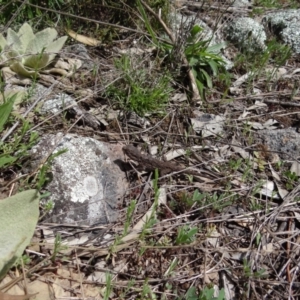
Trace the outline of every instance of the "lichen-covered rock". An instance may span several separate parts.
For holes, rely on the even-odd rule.
[[[293,9],[289,10],[285,10],[276,12],[269,13],[263,18],[262,23],[274,34],[285,43],[291,47],[295,53],[300,53],[300,9]]]
[[[266,42],[266,34],[263,26],[254,20],[250,18],[246,17],[241,17],[243,18],[238,18],[234,20],[227,25],[224,30],[225,35],[227,40],[231,42],[238,48],[242,51],[245,52],[255,53],[266,49],[265,40]]]
[[[33,150],[40,159],[47,156],[54,147],[54,154],[64,149],[68,149],[65,153],[58,155],[51,163],[52,181],[45,187],[51,194],[50,198],[54,203],[54,208],[45,221],[47,222],[77,224],[84,225],[103,224],[116,221],[118,214],[118,207],[119,201],[126,191],[127,183],[125,173],[121,170],[120,163],[123,156],[122,150],[120,145],[108,144],[89,138],[70,134],[64,135],[60,133],[56,135],[48,135],[42,138],[40,142]]]

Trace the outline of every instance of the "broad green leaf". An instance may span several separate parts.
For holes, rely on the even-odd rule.
[[[28,244],[29,244],[34,232],[39,216],[39,194],[37,190],[29,190],[17,194],[11,197],[0,200],[0,246],[0,279],[3,278],[15,262],[22,254]]]
[[[15,49],[19,51],[19,52],[23,52],[22,49],[22,43],[17,33],[13,30],[9,28],[8,27],[7,36],[7,45],[9,48],[10,49]]]
[[[217,44],[216,44],[208,47],[207,50],[207,52],[212,52],[217,54],[219,53],[221,49],[225,48],[227,45],[227,43],[225,42]]]
[[[11,164],[17,160],[18,159],[9,155],[2,155],[4,156],[0,156],[0,168],[1,168],[7,165]]]
[[[28,67],[34,70],[39,70],[44,68],[45,67],[49,64],[50,56],[49,54],[45,53],[40,53],[42,54],[37,54],[28,56],[23,62],[24,66]]]
[[[33,71],[26,69],[25,68],[20,62],[16,62],[11,65],[10,66],[11,70],[18,74],[23,76],[26,77],[31,77],[37,75],[37,72],[35,71]]]
[[[206,82],[207,87],[212,88],[212,82],[211,78],[207,72],[203,69],[201,69],[201,73],[204,75]]]
[[[60,51],[64,45],[68,37],[66,36],[62,36],[64,37],[61,37],[47,46],[45,50],[45,52],[49,53],[50,57],[49,59],[49,63],[55,58],[56,54],[56,53]]]
[[[2,132],[4,126],[13,108],[14,102],[16,98],[17,97],[11,97],[8,101],[1,105],[0,106],[0,132]]]
[[[218,67],[217,63],[213,60],[208,60],[208,63],[211,68],[213,72],[213,74],[215,77],[218,73]]]
[[[6,55],[8,59],[12,59],[16,58],[16,60],[21,61],[22,59],[21,54],[17,51],[13,49],[10,49],[10,48],[7,44],[4,49],[4,50],[6,53]]]
[[[197,34],[203,30],[199,25],[197,25],[193,26],[193,27],[190,32],[190,33],[193,37]]]
[[[188,61],[189,61],[189,65],[192,67],[196,66],[198,64],[199,60],[196,58],[195,57],[191,57]]]
[[[30,41],[34,39],[35,36],[31,27],[28,23],[24,23],[21,27],[18,32],[18,35],[21,41],[22,47],[22,53],[24,53],[25,52],[28,45]]]
[[[201,97],[202,99],[206,98],[204,96],[204,87],[203,83],[202,83],[197,79],[196,78],[196,83]]]
[[[8,101],[10,101],[12,97],[14,102],[13,105],[13,110],[15,110],[20,103],[22,103],[23,100],[25,95],[26,95],[26,92],[22,90],[18,91],[14,90],[6,90],[4,93],[4,100],[2,94],[0,94],[0,104],[5,103]]]
[[[1,51],[4,50],[4,46],[5,48],[7,41],[6,43],[6,39],[2,36],[4,35],[0,34],[0,43]]]
[[[51,28],[47,28],[43,30],[35,34],[35,35],[34,39],[30,41],[26,49],[26,53],[35,54],[40,53],[42,52],[44,48],[46,48],[48,44],[53,42],[53,41],[57,36],[57,32],[55,29]]]
[[[55,40],[57,37],[57,31],[53,28],[47,28],[34,34],[32,28],[28,23],[24,23],[17,33],[9,28],[6,39],[0,34],[0,46],[2,49],[2,53],[0,57],[0,64],[7,65],[15,72],[20,75],[27,77],[31,77],[37,74],[36,71],[44,68],[49,65],[56,55],[62,48],[67,39],[67,35]]]

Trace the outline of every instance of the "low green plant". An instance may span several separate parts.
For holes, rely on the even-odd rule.
[[[294,187],[296,182],[298,182],[299,178],[297,174],[295,172],[291,172],[290,170],[286,171],[282,174],[285,176],[286,180],[286,185],[287,189],[291,190]]]
[[[124,228],[123,235],[124,237],[128,232],[129,226],[130,226],[132,222],[132,218],[135,211],[136,205],[136,200],[132,200],[127,208],[126,213],[126,219],[124,224]]]
[[[197,190],[195,190],[192,197],[192,201],[196,204],[197,202],[200,207],[212,206],[213,210],[219,210],[219,212],[223,208],[229,205],[230,205],[236,201],[237,195],[231,192],[231,187],[230,185],[226,187],[227,192],[221,193],[213,192],[215,193],[201,193]]]
[[[51,257],[51,261],[54,262],[56,261],[57,256],[60,251],[68,249],[67,248],[67,246],[62,244],[62,241],[60,233],[59,235],[58,233],[55,237],[53,252]]]
[[[106,285],[104,289],[103,295],[103,299],[105,300],[109,300],[113,289],[112,280],[112,275],[110,273],[106,273],[105,275],[106,281],[105,280],[106,284]]]
[[[157,211],[159,195],[158,180],[159,176],[157,168],[154,173],[153,187],[154,193],[154,200],[150,217],[145,221],[140,237],[142,241],[145,237],[150,231],[157,222],[156,215],[156,211]]]
[[[202,40],[199,33],[204,30],[198,25],[196,25],[190,30],[190,35],[187,39],[186,44],[184,48],[184,53],[188,61],[190,67],[196,79],[196,83],[202,99],[206,98],[205,97],[205,88],[212,88],[212,77],[219,75],[219,72],[226,73],[225,65],[224,61],[219,54],[220,50],[226,46],[226,44],[222,43],[214,45],[210,45],[210,40]]]
[[[153,299],[153,300],[157,299],[157,297],[153,291],[152,291],[150,286],[148,282],[148,279],[146,279],[143,284],[143,285],[140,297],[136,298],[139,300],[149,299]]]
[[[3,65],[9,66],[11,70],[22,76],[29,77],[34,77],[38,75],[38,71],[42,70],[50,64],[56,56],[58,51],[60,51],[67,39],[67,35],[56,39],[57,31],[53,28],[47,28],[35,34],[33,32],[32,28],[28,23],[24,23],[20,28],[18,32],[16,32],[10,28],[8,30],[6,40],[1,33],[0,36],[0,46],[2,51],[0,57],[2,66]]]
[[[243,173],[241,180],[244,182],[246,182],[252,179],[253,175],[253,161],[250,159],[244,159],[243,162],[244,162],[241,167],[243,168],[241,170]]]
[[[253,272],[251,266],[251,262],[244,259],[243,262],[243,269],[245,277],[250,278],[261,278],[267,276],[266,271],[265,269],[261,269],[257,271]]]
[[[198,25],[193,26],[190,31],[188,37],[178,49],[178,45],[172,44],[171,42],[163,41],[159,39],[140,1],[138,1],[138,8],[147,30],[152,38],[152,41],[162,53],[163,58],[169,58],[173,65],[174,65],[174,60],[181,59],[181,55],[180,53],[182,50],[188,62],[187,68],[190,68],[196,80],[197,87],[199,91],[201,98],[205,99],[205,90],[208,88],[212,88],[212,78],[227,72],[225,66],[225,62],[219,54],[221,49],[225,47],[227,43],[223,43],[212,45],[210,45],[211,39],[204,40],[200,34],[203,29]],[[226,76],[226,80],[221,80],[225,83],[226,81],[229,85],[229,76]],[[178,41],[179,45],[182,41]],[[175,64],[179,64],[176,61]]]
[[[218,296],[214,296],[215,292],[214,288],[211,288],[205,287],[198,295],[195,287],[193,286],[189,288],[184,298],[186,300],[225,300],[225,293],[224,289],[221,289],[218,294]]]
[[[166,277],[171,275],[178,264],[178,258],[175,257],[172,261],[169,267],[165,273],[164,276]]]
[[[46,202],[42,205],[42,209],[44,213],[45,214],[49,213],[54,208],[54,204],[53,200],[50,200]],[[46,195],[41,195],[41,199],[47,197],[48,197],[52,194],[48,192],[46,193],[44,194]]]
[[[17,268],[22,267],[22,265],[28,265],[31,261],[30,255],[29,257],[27,254],[25,254],[23,255],[15,262],[14,266]]]
[[[178,245],[189,244],[193,242],[196,238],[196,235],[198,231],[198,228],[196,227],[189,227],[188,225],[184,225],[183,227],[178,228],[178,231],[177,236],[175,240],[175,244]]]
[[[136,282],[135,283],[135,279],[130,279],[127,284],[127,285],[124,290],[119,296],[119,299],[128,299],[127,293],[130,293],[131,289],[134,287]]]
[[[239,159],[230,159],[228,163],[229,167],[232,171],[236,171],[241,168],[242,163],[243,159],[241,158],[237,158]]]
[[[124,55],[119,59],[115,61],[115,66],[120,72],[120,79],[108,87],[105,94],[122,108],[128,111],[133,111],[142,116],[146,113],[163,112],[169,100],[169,96],[172,90],[170,86],[170,75],[159,72],[160,73],[152,74],[140,67],[138,62],[134,62],[129,56]]]

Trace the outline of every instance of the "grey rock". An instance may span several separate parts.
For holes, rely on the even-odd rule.
[[[65,108],[71,106],[76,107],[77,105],[75,99],[71,96],[67,94],[62,92],[56,93],[52,93],[50,88],[47,88],[42,85],[38,84],[34,93],[34,98],[40,97],[42,99],[40,111],[41,114],[53,113],[54,114],[59,112]]]
[[[286,128],[288,129],[270,130],[262,130],[258,131],[257,136],[257,142],[265,144],[269,150],[279,152],[278,154],[280,158],[289,161],[293,161],[300,157],[300,134],[296,132],[295,128]]]
[[[291,10],[286,10],[267,14],[262,20],[262,22],[265,26],[269,28],[269,30],[285,43],[291,46],[295,53],[300,54],[300,9],[289,9]]]
[[[243,18],[238,18],[229,23],[224,29],[224,33],[226,37],[226,39],[233,43],[236,47],[245,52],[246,51],[252,53],[258,52],[266,49],[265,41],[267,37],[263,26],[254,20],[250,18],[246,17],[241,17]]]
[[[75,44],[68,46],[64,47],[60,56],[63,58],[68,58],[68,57],[72,58],[76,58],[81,60],[83,64],[82,65],[81,69],[86,70],[91,70],[94,68],[95,64],[95,60],[92,60],[88,53],[88,52],[85,46],[81,44]]]
[[[54,207],[44,222],[64,223],[82,225],[106,224],[117,220],[118,214],[118,205],[120,200],[125,193],[127,186],[127,182],[125,174],[121,169],[123,156],[121,146],[104,143],[95,140],[91,138],[77,136],[70,134],[64,135],[60,132],[56,135],[48,135],[42,138],[38,145],[32,150],[36,155],[37,161],[48,156],[54,148],[53,154],[64,149],[68,151],[55,157],[51,163],[52,179],[50,183],[46,186],[46,190],[51,193],[50,199],[54,202]]]
[[[232,4],[233,7],[237,7],[242,8],[252,6],[252,1],[250,0],[235,0]]]

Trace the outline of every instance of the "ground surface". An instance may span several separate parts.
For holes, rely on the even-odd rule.
[[[267,59],[257,54],[253,56],[240,53],[238,49],[230,45],[226,51],[234,61],[234,67],[227,73],[221,70],[218,76],[212,76],[212,87],[205,89],[205,97],[197,99],[190,84],[187,67],[175,50],[170,57],[155,46],[152,35],[141,35],[142,30],[146,33],[142,11],[128,7],[125,15],[114,13],[118,9],[108,6],[102,9],[91,1],[89,8],[82,9],[82,15],[94,20],[99,8],[101,20],[129,28],[123,29],[106,26],[102,31],[92,20],[79,32],[88,37],[92,29],[93,38],[104,40],[99,46],[88,47],[88,53],[95,64],[94,70],[84,73],[78,72],[67,82],[81,90],[90,89],[93,93],[87,99],[79,98],[78,104],[90,118],[82,119],[72,109],[48,119],[38,114],[31,119],[40,135],[59,132],[74,133],[107,142],[133,145],[141,153],[147,153],[161,160],[170,157],[174,165],[201,171],[200,175],[164,174],[162,167],[157,173],[143,160],[137,162],[147,169],[143,176],[133,168],[127,175],[131,185],[120,207],[121,214],[119,222],[95,228],[39,223],[29,253],[30,261],[23,269],[31,274],[27,284],[29,293],[45,293],[44,299],[50,299],[50,295],[76,299],[297,299],[299,295],[299,209],[297,202],[299,195],[298,173],[290,171],[292,164],[297,161],[297,142],[300,111],[298,85],[299,56],[292,55],[281,65],[276,64],[276,55],[282,55],[278,47]],[[16,172],[22,170],[22,161],[2,171],[3,198],[11,191],[26,187],[36,188],[34,174],[12,186]],[[225,4],[217,9],[207,6],[199,10],[199,16],[212,15],[211,21],[218,21],[217,15],[222,17],[222,23],[238,16],[239,12],[227,13]],[[80,247],[71,245],[64,247],[62,241],[69,236],[82,239],[88,236],[89,241]],[[266,69],[283,67],[289,77],[270,78]],[[251,78],[244,81],[237,92],[230,89],[241,76],[253,71]],[[161,25],[143,5],[154,30],[163,32]],[[15,280],[8,284],[9,288],[23,279],[14,268],[8,275]],[[227,298],[210,296],[214,290],[224,290]],[[213,120],[210,127],[199,129],[200,120]],[[74,30],[82,25],[83,20],[72,18]],[[241,11],[251,16],[255,13],[254,9]],[[187,41],[177,39],[175,49]],[[80,8],[76,7],[72,13],[80,15]],[[254,8],[264,10],[262,2]],[[100,117],[93,122],[98,110]],[[215,116],[223,117],[216,121]],[[158,11],[154,4],[153,11]]]

